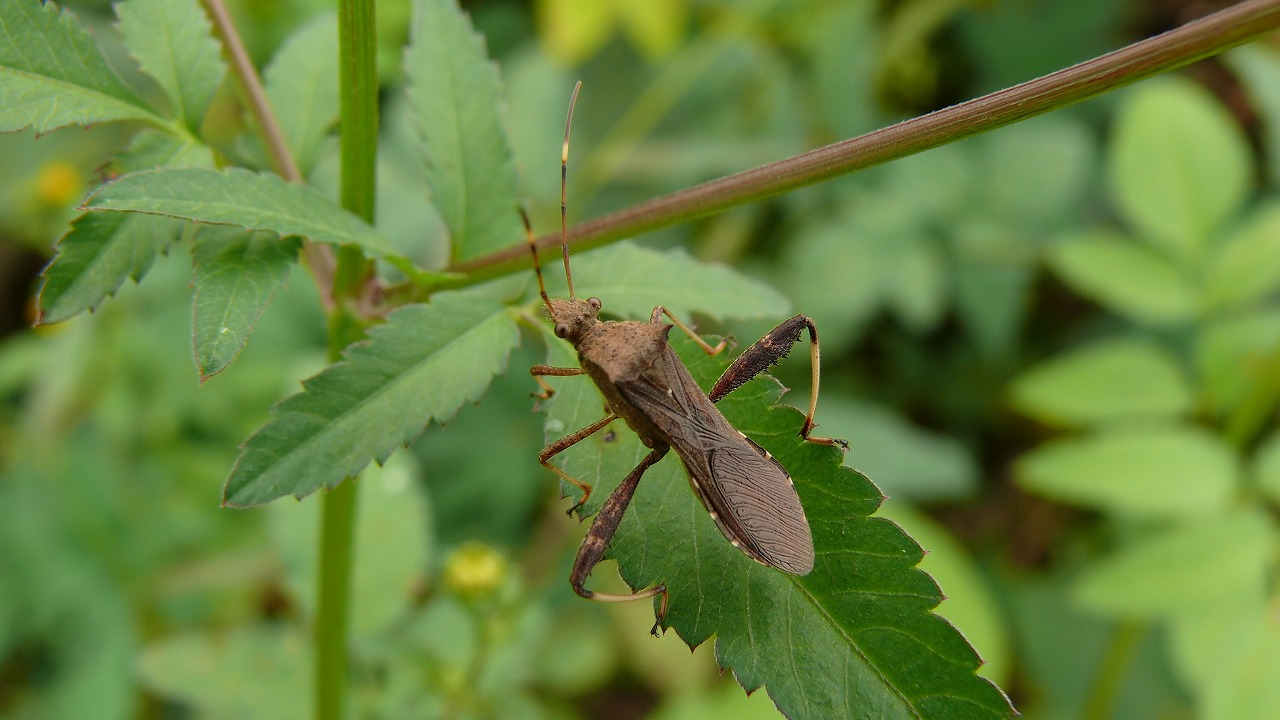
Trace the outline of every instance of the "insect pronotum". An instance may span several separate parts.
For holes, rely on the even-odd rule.
[[[651,452],[627,475],[598,511],[580,548],[569,579],[577,595],[603,601],[627,601],[661,596],[653,631],[656,635],[665,618],[668,592],[663,584],[626,595],[600,593],[584,588],[585,581],[604,554],[644,472],[674,448],[686,469],[693,490],[729,542],[755,561],[793,575],[805,575],[813,569],[815,553],[808,523],[787,470],[765,450],[734,428],[713,404],[784,357],[806,329],[809,333],[812,380],[808,413],[798,434],[811,443],[846,446],[843,441],[812,436],[819,384],[819,346],[815,323],[799,314],[780,324],[739,356],[705,395],[668,343],[668,334],[674,326],[690,336],[708,355],[724,350],[724,341],[713,347],[661,305],[654,307],[648,322],[599,320],[602,303],[598,298],[578,299],[574,293],[567,238],[566,187],[569,141],[573,112],[581,85],[579,81],[571,96],[562,147],[561,180],[561,248],[569,296],[568,300],[548,297],[531,227],[522,212],[541,297],[558,337],[568,340],[577,351],[580,367],[533,366],[529,371],[543,390],[534,397],[549,399],[554,392],[542,377],[588,375],[603,394],[607,409],[603,418],[544,447],[538,461],[583,492],[581,498],[568,512],[581,511],[593,489],[550,462],[554,456],[621,418]]]

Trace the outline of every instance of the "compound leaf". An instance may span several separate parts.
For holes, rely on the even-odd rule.
[[[265,89],[285,140],[303,177],[309,175],[317,160],[325,138],[339,118],[338,75],[338,54],[333,50],[338,46],[337,19],[334,13],[326,13],[312,20],[288,38],[264,72]]]
[[[297,238],[282,238],[270,232],[246,232],[224,227],[206,227],[194,249],[195,264],[193,314],[193,342],[196,366],[202,381],[224,370],[241,351],[261,314],[274,295],[286,282],[299,246]]]
[[[42,134],[60,127],[132,119],[163,125],[165,121],[153,113],[115,74],[86,30],[78,25],[71,14],[59,11],[55,4],[23,0],[10,0],[0,3],[0,132],[14,131],[29,127]]]
[[[170,102],[174,117],[197,133],[206,110],[226,72],[218,43],[214,40],[209,21],[196,0],[129,0],[118,5],[116,10],[126,45],[143,70],[159,84]]]
[[[430,421],[447,421],[463,403],[479,399],[494,374],[504,369],[507,355],[519,339],[513,317],[488,286],[468,291],[438,293],[428,305],[407,305],[390,316],[386,324],[370,330],[369,340],[349,347],[345,359],[304,382],[304,391],[278,404],[272,420],[247,440],[224,490],[224,503],[231,506],[259,505],[289,494],[302,497],[322,487],[331,487],[360,471],[371,460],[382,463],[395,447],[416,438]]]
[[[236,167],[221,171],[191,168],[164,168],[128,174],[99,188],[84,204],[87,210],[140,213],[177,217],[200,222],[238,226],[246,230],[268,230],[284,236],[295,235],[334,245],[355,244],[371,255],[381,257],[396,256],[396,251],[381,234],[313,188],[288,183],[277,175],[253,173]]]
[[[454,0],[422,0],[416,3],[405,67],[409,82],[409,97],[423,144],[427,179],[432,201],[450,230],[454,261],[464,261],[511,245],[522,240],[523,233],[517,210],[516,177],[513,158],[502,122],[502,99],[496,66],[487,59],[484,43]]]

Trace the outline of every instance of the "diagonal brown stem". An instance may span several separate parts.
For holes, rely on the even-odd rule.
[[[1280,27],[1280,0],[1248,0],[1178,28],[1093,59],[1016,86],[834,144],[666,195],[578,224],[568,231],[569,242],[582,250],[630,236],[687,221],[946,144],[1054,110],[1222,52]],[[524,268],[530,263],[527,243],[517,243],[506,249],[452,266],[450,270],[469,274],[450,286],[469,285]],[[550,247],[560,241],[558,233],[537,238],[537,247]]]

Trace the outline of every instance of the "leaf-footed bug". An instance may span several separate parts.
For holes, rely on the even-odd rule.
[[[561,157],[561,247],[569,299],[551,299],[546,292],[534,237],[527,216],[521,211],[542,299],[557,337],[568,340],[577,351],[580,367],[533,366],[529,371],[543,390],[534,397],[549,399],[554,392],[542,377],[588,375],[605,398],[605,417],[544,447],[538,461],[583,492],[581,498],[568,512],[581,511],[593,488],[549,462],[554,456],[621,418],[651,450],[601,505],[580,548],[569,578],[574,591],[584,598],[605,601],[639,600],[661,595],[653,633],[664,623],[668,597],[665,584],[626,595],[599,593],[583,587],[593,568],[601,561],[644,472],[674,448],[686,470],[695,493],[728,541],[754,560],[792,575],[805,575],[813,569],[815,553],[808,523],[787,470],[770,454],[731,425],[713,404],[784,357],[806,329],[809,335],[812,379],[809,409],[799,433],[808,442],[848,447],[843,441],[812,436],[819,384],[819,346],[815,323],[799,314],[780,324],[738,357],[705,395],[667,342],[671,327],[678,327],[710,355],[725,348],[725,340],[713,347],[661,305],[654,307],[648,322],[599,320],[600,299],[576,299],[571,275],[567,237],[566,188],[568,151],[573,112],[581,85],[577,83],[570,100]],[[662,322],[664,314],[673,324]]]

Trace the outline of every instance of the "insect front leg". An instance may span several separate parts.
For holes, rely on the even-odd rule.
[[[558,467],[550,463],[551,458],[577,443],[602,429],[618,417],[610,411],[606,416],[596,422],[546,446],[539,454],[538,459],[541,464],[581,490],[583,494],[579,501],[569,508],[566,514],[572,515],[575,510],[580,511],[587,501],[592,491],[592,486],[573,477]]]
[[[651,451],[626,477],[605,501],[593,521],[576,557],[569,579],[573,590],[583,598],[609,602],[618,602],[644,599],[661,595],[658,613],[651,634],[658,635],[660,626],[665,618],[668,597],[666,586],[661,584],[656,587],[625,595],[598,593],[585,588],[584,583],[594,568],[602,559],[632,498],[641,477],[646,470],[665,456],[670,448],[664,444]]]
[[[795,343],[799,341],[802,332],[807,329],[810,338],[811,380],[811,391],[809,407],[800,435],[809,442],[827,445],[837,445],[847,450],[848,445],[846,441],[830,438],[812,436],[811,432],[815,426],[814,419],[819,391],[820,369],[819,341],[815,323],[806,316],[799,314],[778,325],[739,356],[722,375],[708,394],[713,403],[718,401],[786,356]]]
[[[658,323],[664,314],[670,319],[674,325],[683,331],[699,345],[708,355],[715,355],[722,351],[727,345],[728,339],[723,340],[713,347],[704,340],[693,330],[663,306],[655,306],[651,314],[650,323]]]
[[[559,367],[544,365],[535,365],[530,368],[530,373],[541,388],[542,393],[532,393],[531,396],[541,400],[546,400],[554,396],[554,389],[543,380],[543,376],[554,376],[561,377],[582,375],[585,371],[578,367]]]

